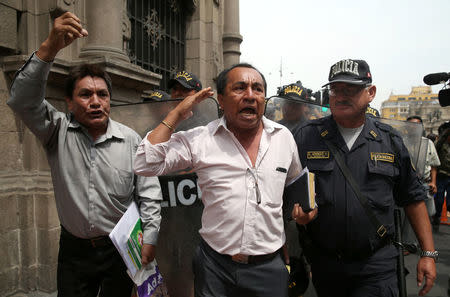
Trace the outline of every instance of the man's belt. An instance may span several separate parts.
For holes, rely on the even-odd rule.
[[[71,240],[81,245],[96,248],[112,245],[113,244],[109,236],[101,236],[93,238],[86,239],[77,237],[73,235],[62,226],[61,227],[61,235],[67,239]]]
[[[231,260],[238,263],[247,264],[256,264],[264,262],[271,260],[276,257],[279,253],[279,250],[269,254],[261,255],[248,255],[238,254],[230,256]]]

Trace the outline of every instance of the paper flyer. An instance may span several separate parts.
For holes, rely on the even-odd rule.
[[[155,260],[150,263],[145,267],[142,266],[141,255],[141,249],[143,242],[143,234],[141,221],[136,203],[133,201],[129,207],[110,234],[109,236],[119,252],[127,267],[129,275],[137,286],[138,296],[141,297],[150,297],[155,291],[158,286],[163,283],[163,279]]]

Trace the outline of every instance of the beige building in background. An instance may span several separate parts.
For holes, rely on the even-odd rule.
[[[63,98],[63,82],[70,68],[84,62],[103,65],[111,76],[113,84],[112,104],[139,102],[143,93],[156,88],[164,89],[170,75],[178,70],[184,69],[197,74],[204,86],[214,86],[214,79],[223,68],[239,62],[241,37],[239,30],[239,0],[42,0],[0,0],[0,132],[2,140],[0,147],[0,296],[13,296],[31,292],[44,292],[51,293],[56,290],[56,270],[60,227],[54,201],[53,189],[48,165],[41,145],[31,133],[6,105],[10,86],[14,73],[47,36],[51,27],[51,12],[56,8],[73,12],[79,17],[89,32],[89,37],[77,41],[60,52],[54,62],[48,81],[46,98],[59,109],[66,110]]]
[[[438,127],[444,122],[450,120],[450,109],[440,107],[438,99],[438,94],[433,94],[430,86],[418,86],[416,87],[412,87],[410,94],[404,95],[397,95],[391,94],[388,99],[381,104],[381,117],[389,119],[392,119],[404,121],[410,116],[416,115],[422,118],[426,134],[431,133],[437,134]]]

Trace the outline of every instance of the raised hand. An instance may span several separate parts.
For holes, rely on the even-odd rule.
[[[174,113],[177,113],[179,118],[178,117],[177,122],[185,120],[191,117],[193,114],[192,110],[195,105],[201,102],[214,94],[210,87],[206,88],[205,88],[198,92],[190,96],[186,97],[183,101],[178,104],[174,110]]]
[[[70,12],[67,12],[54,20],[53,26],[47,38],[41,45],[39,49],[36,54],[41,59],[48,62],[52,61],[55,57],[58,52],[65,47],[71,44],[75,39],[87,36],[88,34],[87,30],[82,27],[80,19],[74,14]]]

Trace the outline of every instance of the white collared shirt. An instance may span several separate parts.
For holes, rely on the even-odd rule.
[[[297,147],[292,135],[287,128],[263,117],[263,131],[254,168],[248,154],[233,134],[226,127],[226,123],[224,118],[213,121],[206,126],[199,127],[186,131],[174,133],[167,142],[153,145],[145,137],[138,148],[135,160],[135,174],[148,176],[163,175],[191,167],[198,175],[198,184],[201,190],[204,209],[202,216],[202,227],[199,232],[203,239],[215,250],[220,253],[232,255],[236,254],[255,255],[272,253],[281,247],[285,241],[282,211],[282,195],[285,184],[297,175],[301,169]]]

